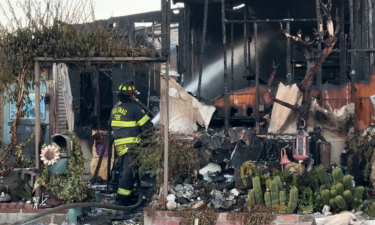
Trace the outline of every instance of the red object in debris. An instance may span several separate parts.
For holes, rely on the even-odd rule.
[[[301,128],[305,126],[305,122],[303,119],[303,125],[297,132],[294,138],[295,140],[293,143],[293,158],[297,160],[305,160],[309,158],[309,135]]]
[[[286,151],[283,147],[281,150],[281,161],[280,161],[282,172],[283,170],[283,166],[284,164],[288,164],[291,163],[288,158],[286,152]]]

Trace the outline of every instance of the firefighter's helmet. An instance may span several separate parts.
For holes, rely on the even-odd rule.
[[[135,87],[133,82],[131,81],[127,81],[125,82],[119,86],[118,94],[121,95],[125,95],[130,96],[128,95],[133,95],[135,91]]]

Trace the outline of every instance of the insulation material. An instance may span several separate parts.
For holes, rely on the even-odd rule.
[[[274,103],[269,127],[267,132],[270,134],[276,135],[291,134],[295,133],[296,129],[297,129],[295,120],[296,121],[298,117],[298,113],[288,108],[277,103]],[[302,100],[302,94],[299,90],[296,84],[289,86],[285,86],[284,84],[280,83],[278,87],[276,98],[284,102],[294,105],[300,105]]]
[[[353,119],[354,119],[355,107],[354,103],[351,103],[340,108],[341,109],[336,109],[332,110],[332,108],[325,109],[320,106],[319,105],[316,100],[313,100],[310,107],[310,117],[308,123],[310,127],[320,127],[326,130],[334,131],[338,133],[342,133],[346,135],[349,129],[349,126]]]
[[[171,97],[178,99],[180,96],[178,90],[174,88],[170,88],[169,95]]]
[[[195,98],[187,93],[187,91],[182,87],[172,78],[169,79],[169,95],[174,97],[169,97],[169,130],[172,132],[177,132],[181,134],[189,135],[193,135],[193,132],[198,129],[197,123],[207,129],[212,117],[212,116],[216,109],[215,107],[206,105],[200,102]],[[162,75],[161,88],[161,93],[160,122],[161,126],[165,124],[164,120],[165,112],[165,94],[166,90],[165,87],[165,79]],[[180,96],[177,98],[174,96]]]

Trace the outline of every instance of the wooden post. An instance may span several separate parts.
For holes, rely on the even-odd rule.
[[[320,4],[321,4],[320,0],[316,0],[316,11],[317,23],[318,31],[322,31],[323,29],[322,19],[321,14]],[[319,94],[320,104],[322,104],[321,99],[321,95],[322,77],[322,68],[320,67],[317,73],[316,80],[317,78],[316,83],[318,88]],[[321,50],[321,43],[318,43],[318,50]]]
[[[368,5],[369,5],[369,39],[369,48],[372,49],[373,49],[374,45],[373,41],[373,11],[374,13],[373,4],[373,0],[367,0],[369,1]],[[374,52],[370,52],[370,73],[371,75],[373,71],[372,70],[374,62]]]
[[[292,84],[292,76],[291,59],[291,43],[290,38],[287,38],[287,55],[286,59],[287,77],[287,84],[290,85]],[[290,22],[286,22],[286,31],[289,35],[290,33]]]
[[[222,31],[223,47],[224,67],[224,98],[225,118],[225,131],[227,131],[229,126],[228,103],[228,93],[227,74],[227,63],[226,44],[226,33],[225,14],[225,4],[224,0],[221,0],[221,7],[222,27]]]
[[[249,75],[248,70],[248,64],[247,55],[248,57],[247,51],[247,47],[248,41],[247,36],[248,24],[246,23],[244,23],[243,41],[244,49],[244,76],[247,81],[247,86],[250,87],[250,80],[247,80],[247,76]],[[244,20],[247,20],[247,7],[244,11]]]
[[[234,91],[234,23],[232,23],[231,26],[231,91]],[[234,19],[233,14],[233,2],[231,2],[231,20],[233,20]]]
[[[202,76],[204,59],[204,55],[206,39],[207,24],[208,4],[208,0],[205,0],[204,12],[203,27],[202,33],[201,50],[200,55],[199,72],[199,76],[197,92],[197,96],[198,100],[200,99],[201,95],[201,90]]]
[[[258,28],[257,23],[254,23],[254,38],[255,44],[255,73],[256,77],[255,77],[256,95],[256,104],[255,108],[256,124],[256,129],[257,135],[259,132],[259,101],[260,103],[259,96],[259,57],[258,53],[259,49],[258,36]]]
[[[170,46],[169,42],[170,36],[170,7],[171,2],[167,0],[162,0],[162,16],[166,17],[165,22],[162,26],[164,25],[165,26],[166,36],[165,34],[166,39],[164,43],[166,43],[166,46],[161,46],[166,49],[165,50],[166,54],[166,57],[168,57],[168,61],[166,62],[165,73],[166,90],[165,97],[165,101],[164,134],[164,172],[163,176],[164,180],[163,189],[164,198],[166,199],[168,195],[169,163],[169,64]]]
[[[340,51],[339,55],[340,59],[340,84],[343,84],[347,82],[347,73],[346,58],[346,54],[345,49],[346,51],[345,32],[345,15],[344,10],[345,4],[345,0],[341,0],[341,4],[340,15],[341,19],[340,24],[339,45]]]
[[[350,36],[350,48],[355,50],[356,46],[354,35],[354,5],[353,0],[349,0],[349,4],[350,20],[350,32],[349,30]],[[351,52],[350,55],[351,79],[352,84],[354,85],[353,81],[354,83],[356,80],[355,72],[356,70],[356,64],[355,66],[356,58],[356,52]],[[352,100],[356,99],[354,97],[354,96],[352,96]],[[352,91],[354,91],[353,89]]]
[[[151,82],[151,71],[150,66],[152,65],[149,65],[148,68],[148,94],[147,103],[147,107],[149,110],[150,102],[150,98]],[[149,114],[148,111],[147,114]]]
[[[35,164],[35,168],[38,170],[40,168],[39,151],[39,147],[41,132],[41,122],[40,113],[41,115],[40,108],[40,66],[39,61],[35,61],[34,63],[35,77],[35,109],[34,107],[35,115]],[[36,196],[40,197],[41,192],[39,187],[36,191]]]
[[[38,170],[40,168],[39,161],[39,146],[41,131],[41,127],[40,108],[40,65],[38,61],[37,60],[34,64],[35,76],[35,109],[34,107],[35,113],[35,166]]]
[[[369,30],[370,32],[369,25],[369,1],[367,0],[363,0],[363,3],[361,3],[362,10],[363,14],[362,15],[362,49],[368,49],[369,45]],[[365,52],[361,54],[363,55],[362,56],[364,61],[363,74],[363,78],[364,80],[368,80],[370,77],[370,54]]]

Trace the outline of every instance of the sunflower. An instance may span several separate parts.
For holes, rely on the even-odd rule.
[[[55,164],[60,157],[59,155],[60,155],[58,147],[57,147],[53,145],[49,145],[45,147],[42,150],[40,157],[44,164],[47,165],[51,165]]]

